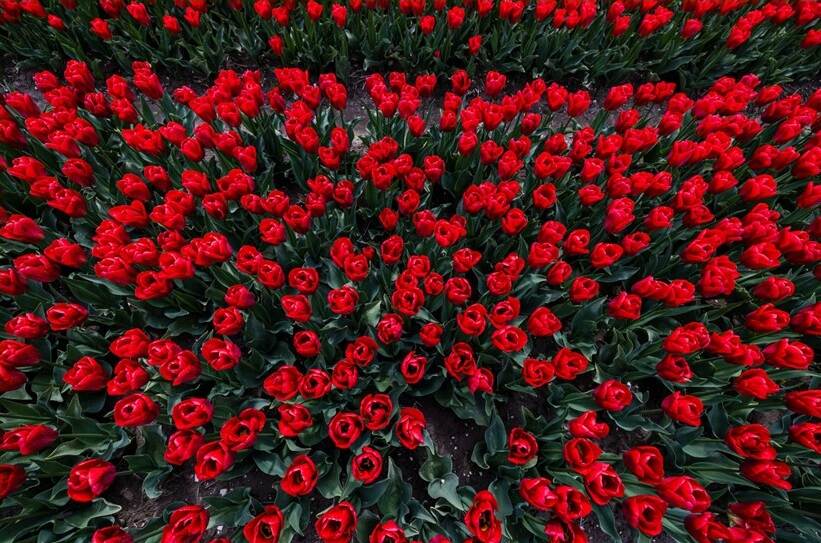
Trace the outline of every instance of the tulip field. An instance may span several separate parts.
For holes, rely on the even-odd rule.
[[[821,3],[817,0],[128,0],[0,0],[0,543],[817,543],[821,538],[821,189]]]

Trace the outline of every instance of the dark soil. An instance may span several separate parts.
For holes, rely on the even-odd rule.
[[[427,418],[427,428],[431,438],[437,447],[437,453],[441,456],[451,455],[453,463],[453,471],[459,478],[460,486],[470,486],[477,490],[486,488],[493,481],[493,474],[480,469],[472,462],[471,457],[475,445],[484,439],[485,428],[477,425],[472,421],[467,421],[459,419],[449,410],[441,406],[429,398],[425,398],[428,402],[423,402],[421,408]]]

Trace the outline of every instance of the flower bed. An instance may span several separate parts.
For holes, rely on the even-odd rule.
[[[665,82],[612,86],[591,110],[592,94],[536,79],[516,90],[496,71],[475,82],[462,70],[445,79],[434,75],[373,74],[364,82],[372,104],[365,128],[345,114],[349,90],[330,73],[313,80],[301,68],[277,68],[276,84],[262,83],[261,73],[222,71],[208,90],[164,89],[149,63],[134,62],[130,75],[95,80],[86,64],[72,60],[61,74],[36,73],[37,93],[8,92],[0,113],[2,221],[0,380],[0,495],[6,541],[178,542],[227,537],[252,543],[297,541],[312,530],[323,543],[586,541],[583,525],[592,517],[610,540],[647,541],[663,532],[674,541],[817,541],[821,400],[813,348],[821,331],[818,293],[821,89],[802,97],[749,76],[718,79],[704,94],[689,96]],[[177,473],[222,485],[227,492],[180,504],[178,495],[145,528],[118,524],[117,480],[138,480],[146,497],[168,498],[166,479]],[[469,458],[483,486],[473,488],[454,465],[449,443],[432,438],[426,413],[435,405],[479,430]],[[274,481],[269,497],[229,483],[238,476]]]
[[[244,63],[297,65],[312,70],[332,70],[346,78],[352,67],[430,71],[446,77],[457,67],[480,73],[489,68],[507,73],[531,73],[553,78],[570,76],[620,84],[627,77],[644,77],[649,73],[675,79],[689,88],[704,88],[720,76],[750,71],[784,82],[821,73],[819,10],[817,0],[777,1],[757,5],[736,0],[700,2],[689,0],[666,2],[651,1],[539,0],[531,3],[523,0],[473,0],[451,5],[442,0],[427,2],[416,0],[387,1],[307,2],[171,0],[78,2],[74,0],[3,0],[0,4],[0,50],[12,53],[15,58],[29,59],[39,70],[48,65],[59,70],[64,59],[82,59],[101,66],[114,61],[126,70],[134,58],[149,60],[174,71],[199,71],[213,76],[229,56]]]

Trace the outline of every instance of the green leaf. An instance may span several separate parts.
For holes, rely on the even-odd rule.
[[[597,518],[599,526],[605,534],[609,536],[614,543],[623,541],[619,533],[613,511],[613,507],[595,505],[594,503],[593,508]]]
[[[491,455],[506,451],[507,446],[507,438],[505,426],[500,417],[496,414],[494,414],[489,425],[486,430],[484,435],[485,443],[487,447],[487,450]]]
[[[459,479],[454,473],[449,473],[443,477],[435,479],[430,482],[428,486],[428,494],[433,498],[442,498],[446,500],[458,510],[464,510],[464,506],[461,499],[458,494]]]
[[[72,527],[80,529],[87,527],[92,520],[99,518],[113,515],[120,511],[123,507],[111,503],[101,498],[97,498],[92,504],[77,511],[66,517],[64,521]]]
[[[435,479],[443,477],[452,471],[452,460],[450,456],[441,457],[436,455],[429,455],[428,459],[424,462],[420,468],[419,473],[422,479],[428,482],[432,481]]]
[[[606,297],[601,298],[587,303],[580,309],[575,314],[571,323],[572,337],[577,340],[587,338],[591,338],[597,329],[602,315]]]

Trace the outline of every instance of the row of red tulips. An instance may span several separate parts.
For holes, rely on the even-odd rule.
[[[66,58],[86,59],[105,71],[112,59],[126,69],[133,58],[145,58],[168,68],[215,73],[230,56],[247,63],[274,61],[316,70],[334,69],[344,79],[352,68],[397,68],[410,71],[431,70],[447,76],[454,67],[467,67],[471,72],[491,68],[507,72],[541,73],[552,77],[571,75],[602,81],[622,81],[626,75],[654,73],[674,77],[691,88],[703,88],[718,76],[750,70],[785,82],[821,72],[821,57],[816,53],[821,40],[821,4],[816,0],[773,0],[758,5],[732,0],[685,0],[673,2],[621,0],[600,4],[593,0],[469,0],[450,4],[443,0],[360,1],[304,2],[174,0],[77,2],[73,0],[1,0],[0,5],[0,47],[17,59],[28,59],[38,66],[56,66]]]
[[[645,540],[665,532],[677,542],[815,541],[821,529],[814,515],[820,487],[821,396],[814,350],[821,328],[818,288],[820,244],[821,89],[804,98],[751,76],[718,79],[703,95],[687,95],[665,82],[612,86],[592,111],[590,93],[537,79],[514,91],[498,71],[476,82],[463,70],[444,78],[395,72],[368,76],[364,86],[373,102],[365,128],[345,118],[348,88],[331,73],[313,80],[300,68],[275,69],[275,86],[263,85],[260,72],[221,71],[207,90],[165,89],[149,63],[135,62],[130,73],[96,81],[86,64],[72,60],[61,74],[37,72],[35,93],[6,92],[0,112],[0,295],[4,335],[0,342],[0,508],[8,541],[59,541],[196,543],[205,539],[276,543],[313,531],[323,543],[587,541],[581,522],[592,514],[608,537]],[[168,495],[164,480],[177,470],[221,485],[250,472],[269,476],[274,486],[267,495],[245,488],[172,507],[142,530],[118,522],[118,481],[133,474],[151,499]],[[487,477],[474,489],[430,430],[429,409],[434,403],[484,429],[469,461]],[[422,465],[417,470],[399,455],[404,448]]]

